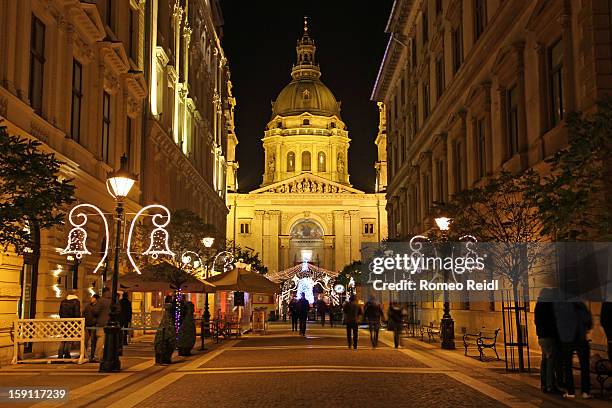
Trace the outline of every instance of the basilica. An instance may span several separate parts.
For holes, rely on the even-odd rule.
[[[380,130],[376,142],[378,152],[376,192],[369,193],[353,188],[349,180],[348,158],[350,142],[348,128],[341,116],[340,103],[328,87],[320,80],[321,71],[315,57],[316,43],[310,36],[305,19],[303,37],[297,41],[297,60],[291,70],[291,82],[283,88],[273,103],[271,117],[267,123],[263,139],[265,162],[263,178],[260,188],[246,193],[228,192],[227,237],[242,247],[251,249],[258,253],[272,276],[306,261],[320,268],[337,272],[348,264],[361,258],[360,249],[363,242],[378,242],[387,237],[387,219],[384,189],[386,185],[386,147]],[[235,143],[228,146],[228,157],[235,158]],[[228,187],[236,186],[235,179],[228,180]],[[235,177],[231,171],[228,177]]]

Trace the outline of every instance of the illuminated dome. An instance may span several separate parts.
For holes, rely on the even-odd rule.
[[[320,69],[315,60],[315,53],[316,49],[314,40],[309,37],[307,21],[305,19],[303,37],[298,40],[296,49],[297,55],[297,63],[292,67],[291,75],[293,79],[279,94],[272,108],[272,118],[278,115],[283,116],[299,115],[306,112],[316,115],[329,117],[335,115],[340,118],[340,105],[329,88],[322,83],[319,78],[321,74]]]
[[[330,89],[317,79],[312,79],[303,78],[293,81],[284,88],[279,94],[273,105],[272,113],[273,117],[277,115],[283,116],[296,115],[306,112],[316,115],[325,116],[331,116],[335,115],[340,117],[340,107],[333,94]]]

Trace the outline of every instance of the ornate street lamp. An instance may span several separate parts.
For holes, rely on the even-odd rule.
[[[210,250],[215,241],[214,237],[206,237],[201,240],[206,249],[205,273],[205,277],[206,281],[209,277],[209,266]],[[203,316],[204,322],[207,331],[209,328],[210,317],[209,304],[209,297],[208,293],[205,293],[205,304]]]
[[[124,210],[123,203],[130,191],[136,180],[136,176],[131,174],[127,168],[127,157],[123,155],[120,161],[120,169],[113,172],[109,173],[107,181],[107,188],[109,192],[116,200],[116,235],[114,257],[114,266],[112,280],[111,303],[109,317],[106,327],[104,327],[105,339],[103,358],[100,364],[99,372],[115,372],[120,371],[121,365],[119,354],[120,326],[118,320],[118,304],[117,300],[118,296],[119,255],[121,246],[121,229]]]
[[[441,348],[446,349],[455,349],[454,334],[454,322],[451,316],[450,311],[449,292],[445,285],[444,293],[444,298],[443,315],[440,326],[441,330]],[[453,219],[444,216],[435,217],[435,222],[442,234],[442,240],[441,255],[444,260],[448,255],[448,232]],[[445,284],[448,282],[448,273],[447,269],[443,267],[443,276]]]

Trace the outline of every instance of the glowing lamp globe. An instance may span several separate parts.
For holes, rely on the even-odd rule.
[[[202,239],[202,242],[206,248],[211,248],[214,242],[214,237],[206,237]]]
[[[439,217],[435,218],[435,220],[436,224],[441,231],[447,231],[450,229],[450,225],[452,221],[452,219],[447,217],[441,216],[443,217]]]
[[[109,191],[114,197],[118,199],[122,199],[126,197],[129,193],[136,180],[135,176],[130,173],[127,168],[127,157],[123,155],[120,162],[120,169],[113,172],[109,174],[107,181],[108,186],[110,186]]]

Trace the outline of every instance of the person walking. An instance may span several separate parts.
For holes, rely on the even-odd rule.
[[[398,349],[400,342],[400,334],[402,326],[402,309],[398,302],[395,301],[391,302],[388,310],[388,314],[387,325],[388,329],[393,331],[394,339],[394,347]]]
[[[196,340],[196,331],[194,319],[194,304],[189,300],[185,305],[185,315],[183,319],[179,330],[177,347],[179,356],[190,356],[192,348],[194,347]]]
[[[371,296],[369,300],[366,304],[364,310],[364,316],[368,323],[372,347],[377,348],[380,326],[381,322],[381,318],[383,315],[383,311],[381,306],[378,302],[375,296]]]
[[[93,315],[96,321],[96,326],[95,334],[96,340],[94,358],[91,362],[98,362],[102,361],[105,337],[104,328],[108,323],[111,304],[111,292],[108,287],[104,287],[102,291],[102,296],[94,306],[93,309]]]
[[[162,319],[156,333],[154,341],[155,355],[155,363],[162,365],[171,364],[172,360],[172,355],[176,347],[176,336],[174,316],[174,307],[171,301],[166,303],[165,304]]]
[[[94,316],[94,307],[98,301],[100,297],[97,293],[90,297],[90,301],[84,306],[82,315],[85,319],[85,325],[86,329],[85,338],[85,346],[86,350],[89,354],[88,361],[92,361],[94,358],[96,338],[95,333],[96,320]]]
[[[128,345],[129,334],[129,330],[126,330],[130,327],[133,313],[132,308],[132,303],[128,296],[128,292],[124,292],[120,301],[120,314],[119,318],[122,330],[123,345]]]
[[[554,293],[551,288],[543,288],[541,291],[534,309],[534,321],[539,344],[542,351],[542,358],[540,371],[541,389],[543,393],[554,393],[558,392],[556,385],[556,378],[559,356],[557,347],[558,339],[557,328],[553,305]]]
[[[325,325],[325,317],[327,310],[327,305],[322,297],[317,300],[316,309],[317,307],[317,313],[321,320],[321,324],[323,328]]]
[[[60,303],[59,314],[60,318],[80,318],[80,302],[74,291],[70,291],[66,297]],[[63,341],[60,345],[58,351],[58,358],[62,359],[66,358],[67,359],[71,358],[70,352],[72,344],[72,342],[68,341]]]
[[[288,305],[290,316],[291,314],[292,330],[293,331],[297,331],[298,329],[298,317],[297,304],[297,300],[295,295],[292,295],[291,299]]]
[[[592,318],[590,313],[586,306],[583,302],[556,302],[554,306],[555,319],[557,327],[560,342],[562,367],[563,371],[564,383],[566,390],[563,397],[567,399],[575,399],[575,391],[572,360],[574,351],[576,351],[579,359],[581,384],[582,398],[588,399],[592,398],[590,391],[590,349],[588,341],[586,337],[587,333],[592,327]]]
[[[306,325],[309,309],[310,311],[310,305],[308,301],[305,296],[305,293],[302,293],[299,301],[297,301],[297,313],[299,321],[299,328],[301,336],[305,336],[306,329]]]
[[[344,320],[346,328],[348,347],[350,350],[351,346],[355,349],[357,349],[358,341],[358,324],[359,318],[363,313],[360,306],[357,302],[355,295],[351,295],[349,301],[343,306]]]
[[[612,361],[612,301],[609,300],[602,303],[600,318],[600,323],[605,333],[607,340],[608,359]]]

